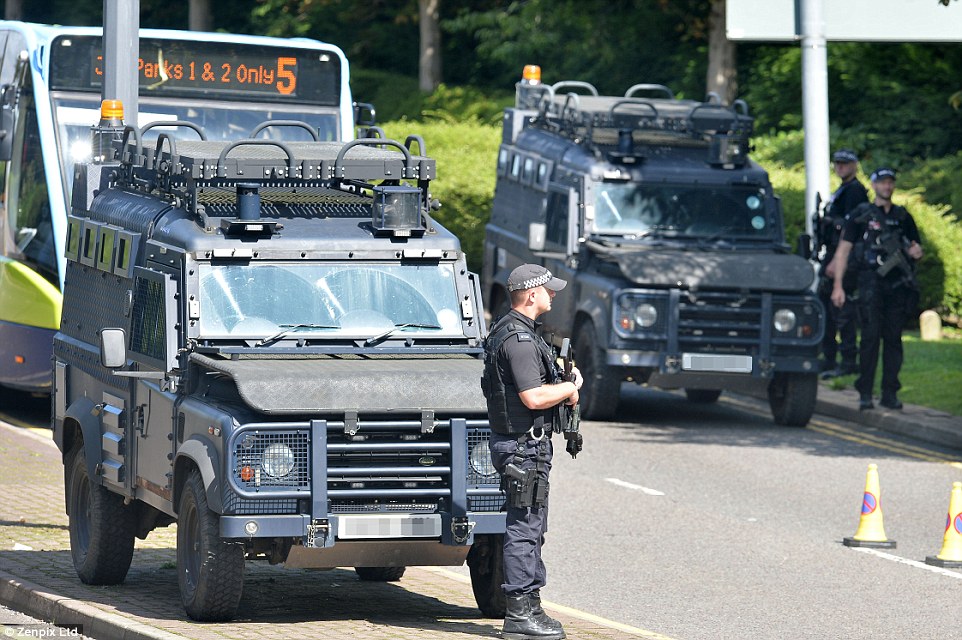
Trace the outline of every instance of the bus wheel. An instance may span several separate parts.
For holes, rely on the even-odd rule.
[[[721,390],[709,389],[690,389],[686,388],[685,392],[687,399],[691,402],[701,404],[710,404],[716,402],[721,394]]]
[[[227,621],[234,617],[242,594],[244,566],[244,544],[223,539],[219,535],[219,518],[208,506],[204,484],[198,471],[192,470],[187,478],[180,501],[177,531],[177,562],[178,580],[183,604],[189,616],[196,621]]]
[[[781,425],[803,427],[807,424],[815,410],[818,383],[817,374],[799,373],[776,373],[769,385],[768,392],[770,406],[775,423]]]
[[[132,560],[135,534],[135,510],[124,505],[122,496],[91,482],[88,473],[82,441],[69,455],[67,464],[68,476],[66,487],[66,498],[69,515],[69,530],[72,560],[79,578],[83,583],[95,585],[114,585],[123,582],[127,574]]]
[[[503,535],[476,535],[466,560],[470,570],[472,587],[478,607],[484,616],[490,618],[504,618],[506,610],[505,596],[502,589],[503,579]]]
[[[620,378],[613,376],[604,360],[604,352],[596,347],[595,332],[591,322],[585,322],[578,331],[575,346],[576,363],[584,379],[583,385],[579,393],[582,418],[592,420],[611,420],[616,416],[620,395]]]

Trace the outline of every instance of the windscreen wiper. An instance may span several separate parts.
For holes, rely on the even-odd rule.
[[[335,329],[340,328],[336,325],[328,325],[305,323],[297,324],[284,324],[278,325],[284,329],[260,340],[253,345],[259,347],[271,344],[285,337],[290,334],[298,331],[302,329]]]
[[[393,328],[371,337],[367,338],[364,342],[364,346],[372,346],[380,342],[389,337],[396,332],[403,329],[410,328],[437,329],[441,329],[441,326],[434,324],[410,323],[397,323]]]
[[[734,225],[729,225],[707,236],[697,238],[697,243],[699,247],[704,248],[722,239],[727,234],[734,232],[738,227]]]

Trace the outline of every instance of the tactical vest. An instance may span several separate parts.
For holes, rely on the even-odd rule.
[[[497,321],[485,341],[484,369],[481,380],[482,391],[487,401],[489,422],[492,430],[503,435],[520,435],[533,428],[536,432],[540,429],[550,432],[552,428],[552,417],[556,412],[551,409],[535,411],[528,409],[521,400],[515,385],[506,383],[502,378],[498,362],[499,353],[503,344],[509,339],[515,339],[520,332],[530,334],[540,354],[549,382],[555,382],[556,372],[554,357],[546,343],[538,337],[526,326],[507,315]]]
[[[901,206],[893,205],[887,215],[875,204],[869,204],[867,210],[855,220],[866,226],[862,238],[863,243],[862,256],[862,269],[876,270],[887,257],[882,247],[883,243],[894,233],[900,240],[903,236],[902,224],[908,215],[907,211]]]

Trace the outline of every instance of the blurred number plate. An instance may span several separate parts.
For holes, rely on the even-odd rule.
[[[688,371],[705,371],[739,373],[752,373],[752,356],[726,355],[683,354],[682,361],[682,369]]]
[[[441,533],[441,517],[436,514],[414,515],[400,514],[341,516],[338,519],[337,537],[341,539],[431,537],[439,537]]]

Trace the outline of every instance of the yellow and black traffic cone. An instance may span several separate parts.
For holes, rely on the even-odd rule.
[[[928,564],[941,567],[953,568],[962,567],[962,482],[954,482],[951,493],[945,533],[942,547],[940,553],[935,556],[927,556],[925,562]]]
[[[851,537],[844,538],[843,542],[846,546],[855,547],[896,548],[896,542],[887,538],[884,530],[880,496],[880,490],[877,465],[872,462],[868,467],[859,523],[856,533]]]

